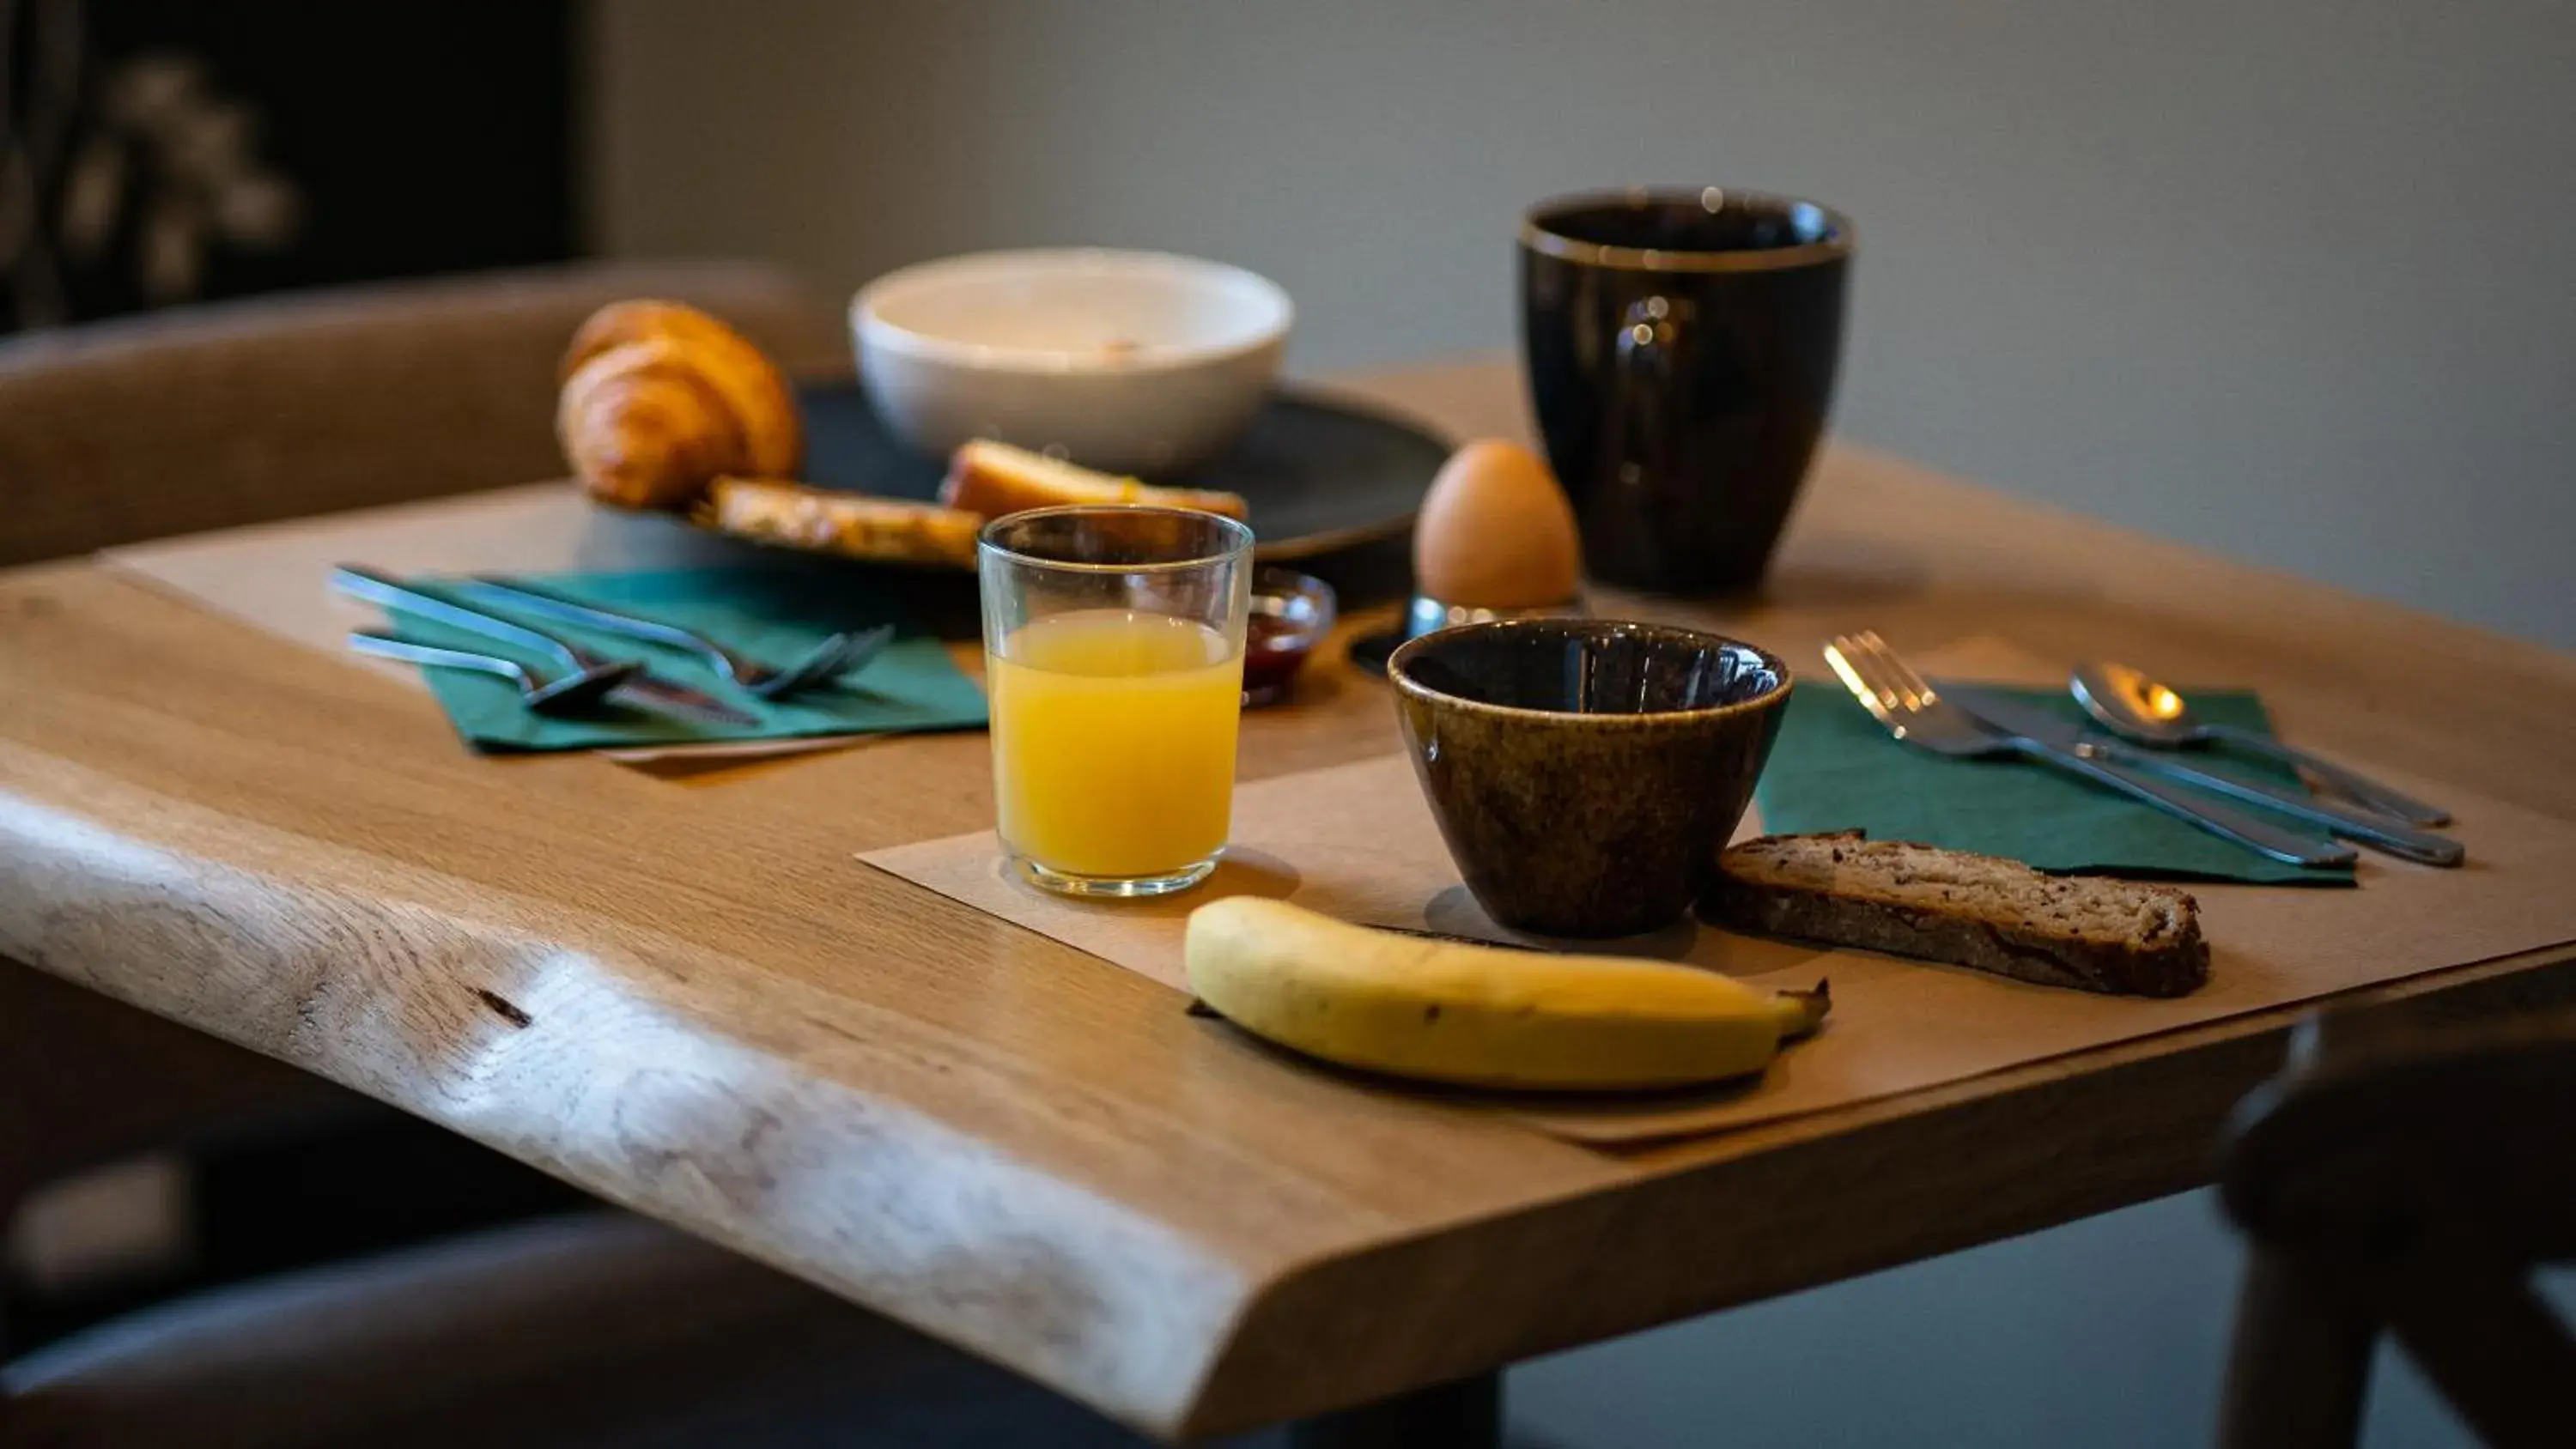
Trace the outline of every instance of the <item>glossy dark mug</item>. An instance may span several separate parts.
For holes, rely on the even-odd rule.
[[[1550,200],[1530,212],[1520,231],[1522,338],[1528,384],[1551,464],[1574,503],[1592,578],[1672,593],[1707,594],[1751,588],[1766,569],[1827,420],[1840,354],[1854,231],[1842,216],[1813,202],[1714,188],[1586,194]]]

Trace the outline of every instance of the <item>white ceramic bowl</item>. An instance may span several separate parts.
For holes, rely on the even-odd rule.
[[[896,270],[869,283],[852,299],[851,320],[862,384],[881,417],[912,446],[936,457],[977,436],[1062,453],[1085,466],[1152,477],[1179,474],[1221,452],[1253,421],[1278,370],[1294,315],[1290,300],[1278,285],[1239,267],[1163,253],[1084,249],[1039,249],[962,255]]]

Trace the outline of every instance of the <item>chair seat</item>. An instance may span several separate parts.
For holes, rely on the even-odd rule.
[[[0,1444],[54,1448],[332,1445],[626,1446],[753,1442],[752,1422],[817,1413],[825,1403],[955,1356],[897,1325],[731,1253],[626,1213],[594,1212],[541,1220],[407,1250],[227,1287],[140,1312],[48,1346],[0,1370]]]

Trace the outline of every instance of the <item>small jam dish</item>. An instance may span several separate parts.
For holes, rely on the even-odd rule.
[[[1154,252],[1066,248],[978,253],[922,263],[881,276],[857,292],[850,313],[860,381],[875,409],[896,434],[923,454],[942,458],[968,439],[984,437],[1063,455],[1084,466],[1154,478],[1175,477],[1219,454],[1251,425],[1275,380],[1294,318],[1286,291],[1255,273],[1223,263]]]
[[[1264,566],[1253,577],[1245,647],[1243,705],[1249,709],[1281,702],[1289,696],[1296,673],[1332,628],[1338,611],[1334,590],[1320,579],[1282,568]]]

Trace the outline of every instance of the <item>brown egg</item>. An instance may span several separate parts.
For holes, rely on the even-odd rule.
[[[1507,440],[1485,439],[1462,446],[1441,468],[1424,499],[1416,525],[1414,553],[1417,590],[1447,604],[1495,608],[1530,607],[1563,603],[1578,593],[1580,566],[1579,534],[1570,504],[1545,462],[1528,448]]]

